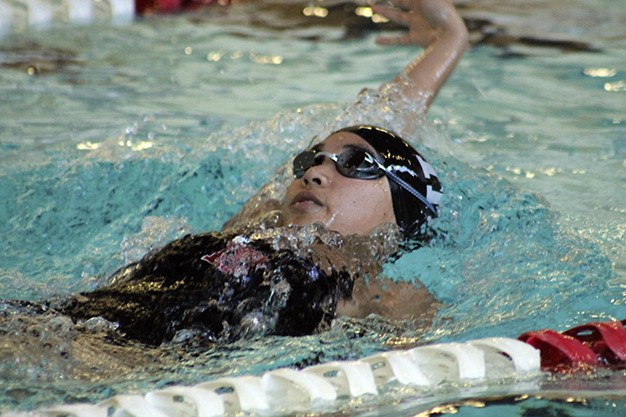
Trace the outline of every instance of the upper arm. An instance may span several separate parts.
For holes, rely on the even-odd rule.
[[[420,321],[424,323],[430,323],[434,317],[440,305],[436,298],[418,281],[414,283],[403,281],[397,282],[390,279],[380,278],[366,280],[360,279],[355,281],[351,299],[341,300],[337,305],[337,315],[359,318],[364,318],[371,314],[376,314],[391,320],[407,320]]]

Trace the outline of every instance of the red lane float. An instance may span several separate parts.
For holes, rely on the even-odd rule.
[[[166,13],[175,13],[190,10],[194,10],[205,6],[214,5],[219,5],[224,6],[230,4],[230,0],[135,0],[135,11],[137,15]]]
[[[547,329],[529,332],[520,335],[518,339],[540,350],[542,370],[561,370],[582,365],[597,366],[626,366],[626,320],[619,322],[594,322],[581,325],[560,333]]]

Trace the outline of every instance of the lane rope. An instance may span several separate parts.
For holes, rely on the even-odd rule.
[[[311,366],[300,370],[285,368],[276,369],[257,376],[225,377],[191,386],[173,386],[139,395],[118,395],[96,404],[69,404],[53,406],[30,412],[7,412],[1,416],[82,417],[217,417],[240,414],[269,416],[297,412],[328,411],[341,398],[354,399],[365,396],[377,396],[386,385],[393,384],[423,388],[433,388],[443,383],[470,384],[505,378],[528,378],[546,371],[555,372],[570,371],[577,368],[605,366],[623,368],[626,364],[626,320],[619,322],[588,323],[559,333],[548,329],[524,333],[517,339],[501,337],[484,338],[460,343],[443,343],[420,346],[411,349],[382,352],[355,361],[338,361]]]

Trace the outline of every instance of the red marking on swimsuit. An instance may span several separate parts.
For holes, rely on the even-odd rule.
[[[265,267],[266,256],[260,251],[251,247],[246,243],[230,241],[225,249],[214,253],[202,256],[200,259],[213,265],[222,272],[237,277],[244,276],[257,269]]]

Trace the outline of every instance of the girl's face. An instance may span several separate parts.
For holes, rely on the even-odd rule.
[[[368,235],[378,226],[387,223],[396,223],[387,177],[370,180],[348,178],[339,173],[334,162],[328,158],[324,158],[323,162],[308,169],[301,178],[295,179],[288,188],[281,209],[285,224],[303,225],[317,222],[343,235],[355,234]],[[374,149],[364,140],[354,133],[346,132],[338,132],[328,137],[317,148],[321,151],[338,155],[350,148],[358,148],[374,153]]]

